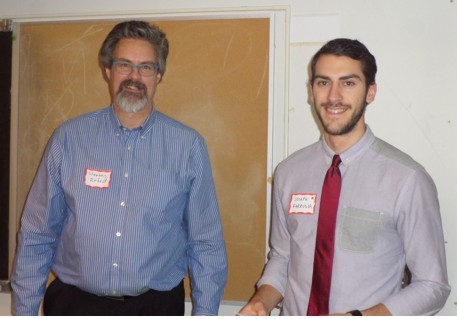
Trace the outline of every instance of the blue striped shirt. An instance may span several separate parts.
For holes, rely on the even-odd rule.
[[[189,270],[191,279],[194,314],[217,314],[227,277],[227,260],[218,206],[208,153],[204,139],[195,131],[155,110],[142,127],[131,130],[122,127],[112,108],[108,107],[67,121],[55,131],[48,144],[25,206],[18,238],[18,247],[12,279],[13,293],[13,310],[16,315],[34,315],[38,313],[50,269],[64,282],[76,286],[85,291],[102,296],[138,295],[150,289],[169,291],[181,282]]]

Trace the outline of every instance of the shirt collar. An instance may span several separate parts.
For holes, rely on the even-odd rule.
[[[343,164],[347,166],[368,149],[372,144],[375,140],[375,136],[368,125],[366,125],[366,130],[364,134],[360,140],[355,144],[345,151],[343,153],[339,154]],[[328,145],[323,138],[321,140],[323,145],[324,151],[326,155],[326,161],[330,164],[335,153]]]
[[[146,120],[142,125],[135,129],[133,130],[140,130],[142,134],[143,135],[147,133],[152,127],[152,126],[155,121],[157,116],[157,112],[155,106],[154,107],[152,111]],[[126,130],[125,128],[120,121],[116,114],[114,110],[114,106],[110,106],[110,119],[112,124],[118,132],[122,132]]]

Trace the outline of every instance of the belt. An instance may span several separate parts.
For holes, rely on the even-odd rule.
[[[135,296],[104,296],[104,298],[116,301],[123,302],[124,302],[129,299]]]

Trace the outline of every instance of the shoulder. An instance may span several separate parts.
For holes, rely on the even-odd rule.
[[[163,130],[167,131],[168,133],[176,136],[192,138],[193,139],[203,139],[200,133],[195,129],[159,111],[155,111],[155,125],[159,126]]]
[[[297,166],[309,166],[318,161],[322,161],[322,143],[319,141],[312,144],[301,149],[296,151],[279,163],[277,169],[281,170],[283,169],[294,168]]]
[[[73,118],[67,120],[60,124],[54,131],[51,137],[51,141],[56,140],[62,140],[67,138],[70,136],[81,137],[90,134],[102,127],[103,118],[108,121],[109,119],[110,106],[96,111],[79,115]]]
[[[57,129],[66,131],[70,130],[81,129],[86,129],[91,126],[100,126],[101,122],[101,119],[108,119],[111,107],[107,107],[99,110],[83,114],[67,120],[60,125]]]
[[[392,145],[378,138],[376,138],[370,149],[372,153],[371,159],[377,163],[374,163],[381,174],[397,181],[399,185],[413,184],[417,186],[420,185],[434,185],[434,181],[423,165],[419,163],[409,155]],[[366,167],[370,166],[373,167],[370,163],[365,163]]]
[[[371,146],[371,151],[381,159],[381,160],[389,162],[392,165],[396,165],[404,167],[405,169],[409,169],[414,171],[419,170],[424,170],[423,166],[416,161],[409,155],[392,145],[378,138],[376,138]]]
[[[322,143],[318,141],[291,154],[277,165],[275,169],[274,176],[275,181],[285,180],[293,180],[297,178],[305,176],[310,176],[321,170],[321,167],[324,162],[324,158],[325,156]]]

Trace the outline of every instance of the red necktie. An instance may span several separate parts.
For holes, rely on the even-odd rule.
[[[341,162],[339,155],[334,155],[332,163],[326,174],[323,185],[321,196],[316,240],[312,284],[307,314],[308,316],[329,315],[329,300],[331,281],[334,250],[334,245],[336,218],[341,187],[341,175],[338,167]]]

